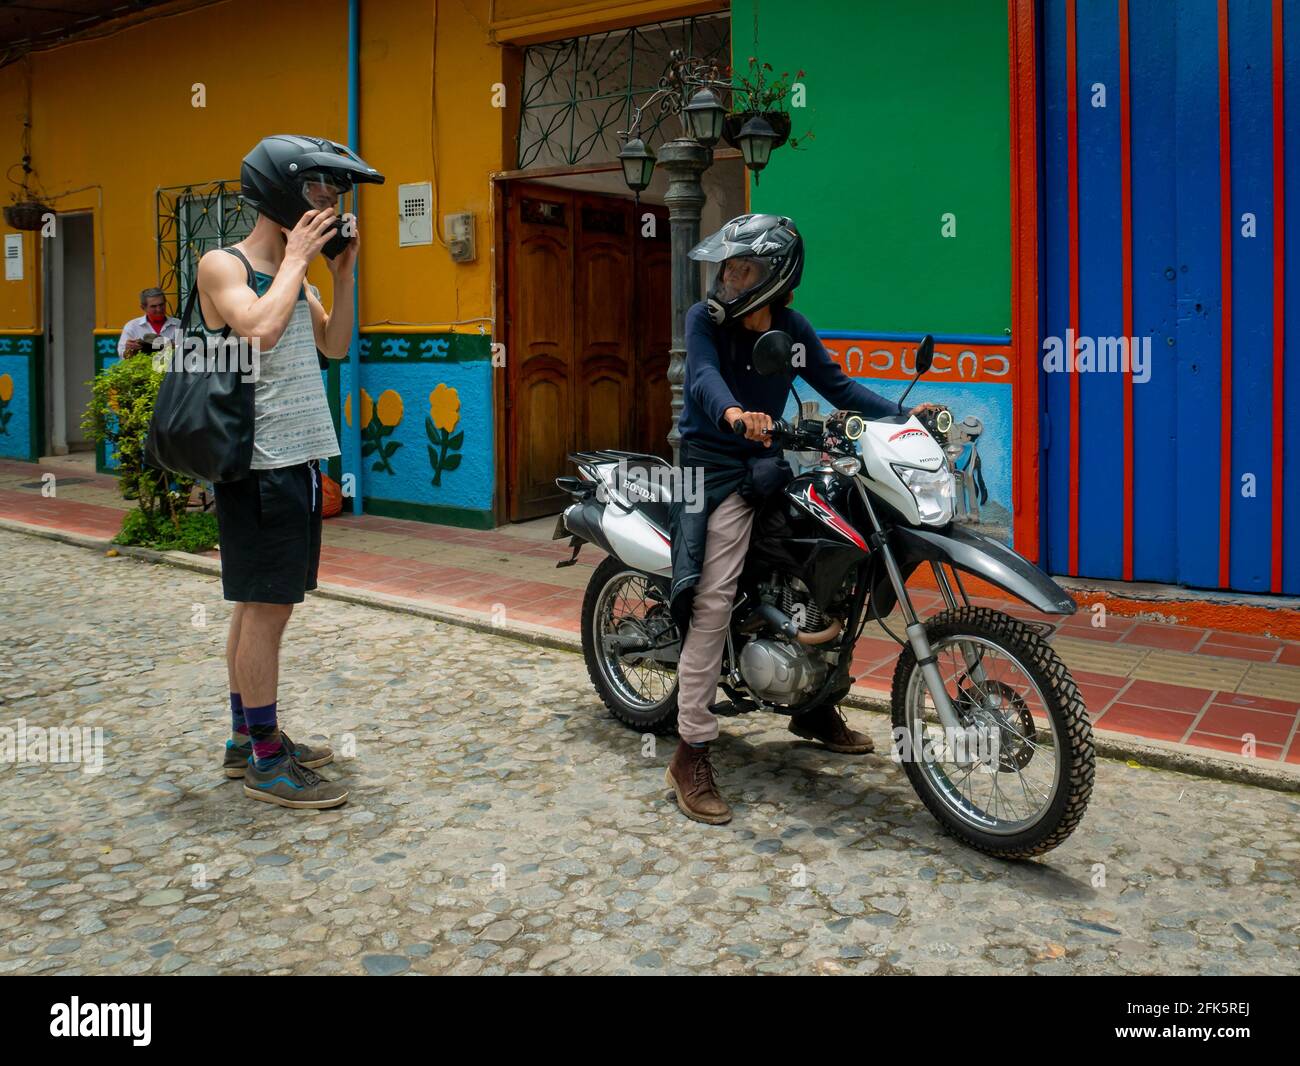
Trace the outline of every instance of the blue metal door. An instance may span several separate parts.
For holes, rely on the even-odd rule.
[[[1180,583],[1196,587],[1300,593],[1300,457],[1286,454],[1287,431],[1300,415],[1300,258],[1300,221],[1286,216],[1287,175],[1300,175],[1300,5],[1262,0],[1049,0],[1042,5],[1042,350],[1043,544],[1051,571],[1093,577]]]

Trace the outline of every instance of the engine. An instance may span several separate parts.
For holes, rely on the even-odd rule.
[[[798,578],[793,581],[784,584],[781,589],[780,610],[794,621],[801,632],[808,633],[821,631],[830,623]]]
[[[762,615],[770,634],[777,623],[792,624],[798,635],[792,640],[788,631],[778,636],[755,635],[740,650],[738,666],[742,677],[752,695],[770,704],[787,705],[800,702],[823,684],[836,655],[828,650],[839,632],[839,620],[827,616],[813,600],[806,587],[797,577],[760,587],[760,596],[764,604],[755,615]]]
[[[813,691],[825,679],[827,668],[825,661],[800,644],[764,638],[755,638],[746,643],[739,656],[741,674],[751,693],[766,702],[776,704],[789,704],[797,702]]]

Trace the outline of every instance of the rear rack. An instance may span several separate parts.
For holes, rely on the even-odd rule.
[[[616,463],[622,460],[633,460],[641,462],[648,462],[667,467],[672,465],[661,457],[651,454],[634,452],[612,449],[598,449],[587,451],[581,451],[570,453],[568,457],[571,461],[579,463]]]

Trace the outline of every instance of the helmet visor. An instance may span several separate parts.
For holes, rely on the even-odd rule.
[[[720,264],[710,295],[714,299],[723,304],[731,304],[746,295],[759,289],[770,280],[774,272],[774,264],[770,259],[752,256],[737,256],[726,260]]]
[[[342,197],[350,190],[351,186],[349,182],[334,175],[319,171],[308,171],[303,174],[301,181],[301,189],[303,197],[310,209],[330,209],[339,210]]]

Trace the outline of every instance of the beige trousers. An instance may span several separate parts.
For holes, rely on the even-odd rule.
[[[691,743],[703,743],[716,738],[719,731],[718,719],[709,708],[715,702],[722,659],[739,577],[746,557],[753,521],[753,510],[737,493],[733,493],[714,509],[709,518],[704,560],[693,603],[692,617],[678,664],[678,729],[681,739]]]

